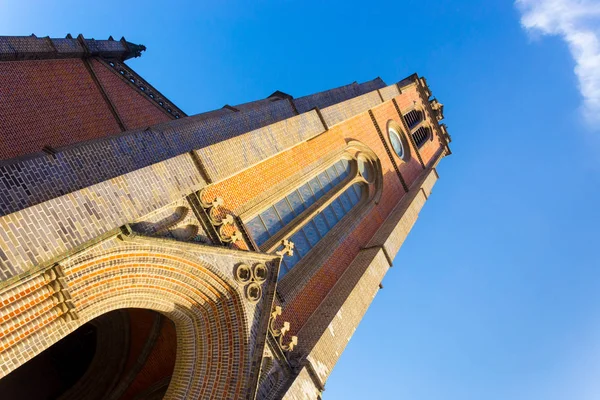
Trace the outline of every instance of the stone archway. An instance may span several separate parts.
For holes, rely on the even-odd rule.
[[[106,400],[110,399],[121,400],[133,399],[148,392],[153,392],[164,395],[172,375],[176,356],[176,335],[173,323],[156,311],[140,309],[119,309],[102,315],[84,324],[14,371],[0,381],[0,391],[3,399],[54,400]]]
[[[157,311],[174,322],[177,339],[177,352],[173,375],[164,399],[205,398],[245,398],[257,385],[258,371],[250,369],[262,356],[270,309],[274,293],[279,257],[161,239],[119,235],[63,261],[52,270],[30,280],[41,286],[37,291],[46,290],[55,306],[35,320],[35,327],[29,321],[20,329],[29,328],[5,343],[0,337],[0,358],[14,360],[21,364],[82,325],[114,310],[133,308],[141,308]],[[235,280],[235,270],[240,265],[256,265],[257,261],[269,270],[266,282],[262,283],[263,299],[249,301],[246,283]],[[25,345],[31,350],[28,354],[20,351]]]

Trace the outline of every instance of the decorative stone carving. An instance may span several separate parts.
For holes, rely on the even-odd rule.
[[[429,88],[425,78],[424,77],[420,77],[422,78],[419,78],[420,83],[427,98],[431,97],[432,94],[430,89]]]
[[[275,252],[276,255],[282,256],[286,255],[291,256],[293,255],[294,244],[293,242],[286,239],[283,239],[281,243],[283,247],[282,249]]]
[[[202,191],[199,192],[198,198],[202,207],[203,207],[210,223],[218,234],[220,240],[225,243],[234,243],[238,241],[243,240],[243,236],[236,224],[234,216],[230,214],[225,214],[220,208],[223,206],[224,202],[222,198],[218,197],[209,202],[205,201]]]
[[[235,276],[236,280],[241,283],[246,283],[252,280],[252,271],[248,265],[244,264],[240,264],[236,269]]]
[[[267,280],[268,272],[266,265],[261,263],[257,263],[252,267],[246,264],[239,264],[235,271],[235,279],[239,282],[245,285],[244,291],[247,299],[252,303],[256,303],[262,298],[262,284]]]
[[[281,316],[282,312],[282,308],[280,306],[276,306],[274,310],[271,314],[270,324],[269,328],[271,333],[274,337],[278,339],[278,343],[282,350],[285,351],[291,352],[299,342],[297,336],[292,336],[289,342],[284,343],[284,338],[286,334],[290,329],[290,324],[288,321],[284,321],[282,327],[278,329],[276,327],[276,323],[277,317]]]
[[[262,295],[262,291],[261,287],[258,283],[254,282],[250,282],[246,287],[246,291],[245,289],[247,299],[252,303],[256,303],[261,299]]]
[[[56,264],[50,269],[43,273],[43,277],[48,286],[54,293],[52,296],[52,302],[61,312],[63,319],[68,322],[79,318],[74,302],[68,289],[68,285],[64,277],[64,273],[60,265]]]
[[[187,115],[160,93],[138,75],[125,64],[115,59],[111,59],[104,62],[120,75],[124,80],[137,89],[137,92],[148,98],[176,119]],[[135,54],[137,54],[138,50],[144,46],[135,49]],[[128,42],[128,45],[131,49],[131,46]]]
[[[438,101],[438,100],[434,98],[434,99],[430,101],[430,104],[433,111],[437,120],[439,121],[443,119],[444,118],[443,113],[443,104]]]

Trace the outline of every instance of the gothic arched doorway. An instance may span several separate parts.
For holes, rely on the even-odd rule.
[[[83,325],[5,377],[0,380],[0,391],[3,399],[59,400],[100,399],[122,400],[145,399],[161,399],[167,390],[175,364],[177,339],[174,324],[160,313],[151,310],[130,308],[108,312]]]

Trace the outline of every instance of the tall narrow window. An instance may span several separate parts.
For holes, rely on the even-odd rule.
[[[297,217],[305,210],[330,191],[348,176],[351,170],[349,160],[343,158],[310,180],[288,194],[283,198],[250,220],[246,224],[256,244],[260,246],[283,229],[283,227]]]
[[[423,146],[423,145],[427,140],[430,136],[431,133],[430,128],[421,126],[417,130],[412,133],[412,136],[416,144],[419,148]]]
[[[348,188],[326,207],[309,220],[297,231],[289,238],[294,244],[294,251],[292,256],[284,256],[281,267],[279,279],[287,273],[346,215],[357,205],[362,197],[366,194],[367,188],[366,184],[361,182],[354,184]]]
[[[420,123],[423,119],[423,112],[419,110],[412,110],[405,114],[404,113],[404,117],[408,125],[408,127],[412,129],[414,127]]]

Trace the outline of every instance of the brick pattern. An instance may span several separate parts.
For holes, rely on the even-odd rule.
[[[399,116],[392,102],[388,100],[386,103],[372,109],[372,113],[378,124],[381,128],[384,139],[389,149],[391,149],[391,153],[394,161],[397,165],[400,172],[405,182],[409,188],[421,173],[423,169],[421,166],[417,156],[417,149],[409,138],[405,129],[402,129],[402,134],[406,137],[409,144],[410,158],[406,161],[401,159],[393,150],[389,137],[388,130],[388,122],[392,121],[398,124],[398,126],[403,127]]]
[[[391,85],[379,89],[379,92],[383,100],[384,101],[388,101],[400,95],[400,92],[397,85]]]
[[[95,59],[100,61],[105,67],[113,71],[118,76],[127,83],[128,86],[145,99],[161,110],[173,119],[178,119],[187,115],[173,103],[146,81],[139,75],[125,64],[113,58],[107,59],[100,57]]]
[[[258,261],[265,263],[270,271],[266,285],[274,286],[277,273],[278,258],[270,256],[156,239],[109,239],[61,263],[65,284],[79,317],[76,321],[57,318],[62,315],[60,308],[53,308],[38,325],[29,327],[25,335],[20,334],[15,342],[10,335],[0,338],[0,366],[5,375],[84,323],[115,309],[124,308],[145,308],[159,311],[174,321],[177,327],[177,356],[172,380],[165,398],[173,399],[214,397],[212,398],[244,398],[249,389],[247,385],[253,373],[251,366],[264,349],[256,347],[261,330],[255,327],[268,323],[272,292],[256,304],[246,301],[243,292],[243,285],[234,280],[234,267],[241,262],[252,265]],[[160,370],[152,367],[165,362],[162,358],[173,345],[168,340],[158,344],[146,363],[147,369],[141,369],[139,379],[126,394],[138,390],[148,382],[159,378]],[[40,278],[32,278],[28,287],[17,285],[16,290],[31,290],[31,285],[47,285],[49,281],[43,274]],[[171,331],[165,337],[174,337]]]
[[[130,337],[130,342],[128,355],[123,368],[123,378],[137,367],[140,368],[142,367],[137,365],[139,359],[144,357],[144,353],[147,349],[148,341],[152,334],[157,322],[156,319],[157,313],[153,311],[144,309],[129,309],[127,311],[130,321],[130,327],[129,331]],[[162,329],[163,320],[159,324],[159,329]],[[124,388],[127,389],[128,385]],[[139,374],[139,368],[137,372]]]
[[[418,213],[424,204],[426,199],[422,191],[416,191],[410,203],[401,203],[394,209],[373,238],[369,242],[369,246],[382,246],[387,256],[392,260],[398,252],[406,237],[408,232],[412,227],[416,221]]]
[[[27,271],[60,255],[97,238],[113,229],[146,215],[179,199],[192,191],[200,189],[204,184],[190,155],[183,155],[87,188],[71,194],[55,198],[46,202],[0,218],[0,276],[3,281]]]
[[[304,324],[353,259],[375,232],[392,209],[405,193],[400,181],[394,170],[393,163],[389,158],[372,122],[367,112],[363,113],[349,121],[334,127],[328,133],[338,132],[348,139],[359,140],[370,148],[378,155],[382,170],[383,187],[379,204],[371,209],[360,221],[355,220],[343,230],[348,234],[336,243],[332,243],[327,251],[328,257],[324,261],[320,269],[309,281],[296,298],[286,300],[283,318],[290,321],[292,328],[292,332],[297,332]]]
[[[314,400],[319,399],[321,392],[316,388],[306,367],[303,367],[298,375],[293,382],[290,388],[286,392],[283,398],[285,400]]]
[[[321,113],[328,127],[330,127],[344,121],[368,110],[382,103],[382,101],[377,91],[374,91],[367,94],[359,96],[343,102],[321,109]]]
[[[312,365],[321,382],[325,382],[363,317],[379,289],[379,285],[390,266],[388,261],[381,249],[366,249],[361,251],[349,266],[346,272],[338,281],[328,297],[319,307],[319,314],[312,318],[307,327],[312,327],[308,332],[304,331],[302,335],[306,340],[300,343],[314,344],[307,358]]]
[[[182,241],[191,241],[209,244],[213,243],[192,210],[187,199],[182,198],[150,214],[145,215],[136,221],[132,222],[130,226],[133,231],[148,236],[152,236],[176,239]]]
[[[115,108],[126,129],[131,130],[147,127],[164,122],[170,121],[172,118],[148,99],[124,82],[122,78],[116,75],[115,72],[109,70],[102,62],[97,59],[92,59],[91,64],[94,72],[106,93],[110,101]]]
[[[120,400],[129,400],[134,398],[157,382],[161,382],[166,379],[169,380],[173,372],[176,360],[177,350],[176,330],[174,325],[171,321],[167,320],[162,325],[156,341],[153,344],[152,349],[145,361],[142,368],[137,374],[134,381],[130,385],[127,390],[120,398]]]
[[[69,35],[65,38],[60,39],[40,38],[32,35],[30,36],[0,36],[0,61],[30,60],[45,59],[78,58],[91,55],[99,55],[117,58],[121,60],[139,56],[129,49],[129,44],[124,41],[86,39],[82,37],[75,39]]]
[[[200,149],[295,115],[288,102],[276,102],[257,110],[252,110],[247,113],[238,113],[224,110],[181,119],[153,126],[150,130],[135,131],[94,142],[83,143],[58,153],[55,158],[48,156],[36,157],[0,167],[0,215],[5,215],[48,200],[168,159],[196,149]],[[220,159],[225,164],[228,159]]]
[[[103,137],[120,132],[118,125],[81,59],[66,59],[64,60],[40,60],[0,62],[0,96],[3,100],[0,104],[0,130],[1,134],[0,161],[42,151],[44,145],[56,148],[87,140]]]
[[[287,183],[307,176],[326,161],[356,145],[377,164],[377,182],[371,185],[369,198],[327,238],[327,246],[315,246],[319,261],[283,299],[275,301],[285,309],[281,319],[291,322],[290,336],[297,333],[301,340],[295,357],[308,357],[309,363],[288,386],[287,399],[315,398],[377,290],[377,285],[413,224],[438,175],[432,168],[445,153],[437,136],[421,149],[426,171],[415,156],[404,162],[389,152],[388,121],[403,126],[392,100],[403,110],[425,102],[415,83],[387,86],[380,79],[346,86],[297,99],[267,99],[162,123],[163,112],[130,88],[101,62],[91,60],[99,81],[127,127],[154,126],[64,148],[54,156],[32,157],[0,166],[0,278],[4,289],[0,291],[0,326],[0,372],[8,373],[84,323],[118,308],[144,308],[159,311],[175,322],[176,332],[167,332],[164,337],[177,337],[177,357],[166,398],[245,398],[259,383],[259,367],[263,360],[265,336],[277,278],[279,257],[172,240],[190,240],[174,234],[179,228],[206,238],[184,198],[202,188],[205,202],[221,196],[224,200],[223,212],[234,214],[254,209]],[[159,360],[173,355],[173,342],[165,341],[148,355],[148,365],[124,392],[130,399],[137,393],[150,393],[149,383],[169,379]],[[236,265],[265,261],[270,272],[261,300],[255,304],[246,300],[246,287],[234,279]],[[131,222],[135,232],[172,239],[120,235],[118,227]],[[64,278],[39,273],[58,261]],[[136,358],[131,353],[128,365]],[[418,151],[410,144],[411,153]]]
[[[430,192],[432,186],[435,182],[435,171],[428,171],[422,174],[417,183],[387,218],[367,246],[359,252],[298,334],[300,338],[299,353],[306,355],[319,381],[315,384],[308,374],[298,376],[284,398],[299,399],[315,398],[317,387],[324,384],[379,289],[379,285],[390,266],[390,261],[394,256],[411,229],[425,200],[424,191]]]
[[[300,143],[310,139],[326,130],[316,112],[312,111],[285,120],[232,138],[226,141],[221,142],[196,150],[195,153],[202,162],[205,172],[211,182],[217,182],[259,163]]]
[[[255,198],[262,196],[279,183],[297,174],[303,174],[314,168],[314,164],[326,157],[335,151],[344,147],[345,143],[342,136],[331,130],[279,154],[216,184],[207,186],[204,193],[206,202],[218,197],[223,198],[227,207],[235,213],[240,212],[246,204],[252,202]]]
[[[342,123],[335,126],[311,141],[257,165],[218,184],[207,187],[208,197],[222,196],[233,209],[243,208],[245,204],[293,174],[304,170],[309,163],[315,159],[310,156],[323,157],[323,142],[340,136],[354,140],[359,140],[368,146],[380,157],[383,177],[383,191],[379,204],[364,218],[363,223],[352,226],[344,243],[331,244],[333,249],[329,258],[296,298],[286,300],[283,317],[291,322],[293,332],[300,329],[361,248],[367,242],[404,194],[400,181],[394,171],[393,161],[389,158],[372,122],[367,113],[363,112]],[[388,119],[401,123],[393,105],[390,101],[373,109],[379,124],[386,126]],[[407,163],[398,159],[402,173],[407,175],[410,184],[416,180],[422,170],[420,163],[414,156]],[[353,100],[340,103],[335,106],[338,113],[344,113],[348,110],[347,115],[355,115]],[[299,153],[303,157],[295,157]],[[381,103],[380,97],[376,102]]]
[[[295,106],[299,113],[304,113],[311,109],[316,107],[321,109],[353,98],[378,89],[385,87],[385,83],[379,78],[374,80],[360,84],[354,83],[337,88],[302,97],[293,100]]]
[[[256,398],[262,400],[276,400],[281,398],[280,392],[284,389],[284,385],[288,382],[291,375],[291,369],[284,354],[275,349],[279,344],[273,344],[273,349],[270,342],[265,348],[261,365],[261,375],[257,389],[257,393]]]
[[[420,154],[425,166],[430,167],[435,160],[439,148],[442,147],[442,139],[440,138],[438,130],[434,128],[437,124],[435,117],[428,112],[426,112],[424,121],[420,126],[432,126],[432,136],[419,150]],[[414,106],[415,102],[420,105],[423,109],[427,110],[428,108],[427,99],[421,96],[420,90],[416,84],[412,84],[402,89],[402,96],[396,99],[398,105],[403,114],[415,107]],[[417,130],[419,126],[415,126],[413,130]]]

